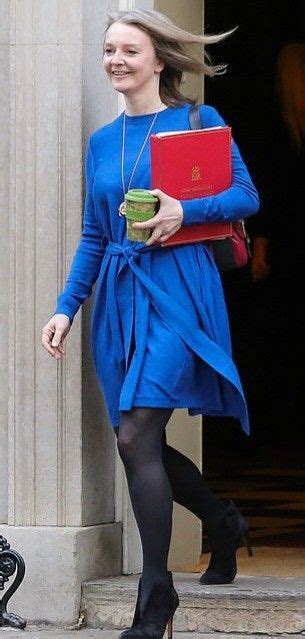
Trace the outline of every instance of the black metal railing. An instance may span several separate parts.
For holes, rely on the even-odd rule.
[[[16,571],[15,579],[5,593],[2,599],[0,599],[0,626],[10,626],[15,628],[24,629],[26,625],[26,621],[14,613],[7,613],[7,604],[9,600],[20,585],[24,577],[25,571],[25,564],[23,558],[17,551],[10,549],[10,545],[4,537],[0,534],[0,591],[4,589],[4,585],[14,574]]]

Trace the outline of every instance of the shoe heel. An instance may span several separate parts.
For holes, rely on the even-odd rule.
[[[248,535],[245,535],[244,538],[244,545],[246,546],[248,555],[249,557],[253,557],[253,551],[249,541]]]
[[[167,627],[167,629],[168,639],[172,639],[173,635],[173,617],[171,617],[168,622]]]

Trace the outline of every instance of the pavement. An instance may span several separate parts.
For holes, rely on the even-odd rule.
[[[73,630],[38,627],[29,627],[24,630],[15,630],[8,628],[0,628],[0,637],[4,639],[18,639],[24,636],[24,639],[118,639],[120,631],[114,630],[86,629]],[[174,632],[174,639],[203,639],[293,639],[305,637],[305,631],[299,634],[278,634],[272,635],[261,634],[257,635],[240,633],[211,633],[179,632]]]

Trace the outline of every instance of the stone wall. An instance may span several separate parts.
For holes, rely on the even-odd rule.
[[[118,102],[104,84],[101,62],[101,44],[106,12],[111,3],[89,0],[3,0],[0,6],[1,40],[0,75],[4,89],[0,102],[2,164],[0,174],[3,211],[0,258],[1,262],[1,328],[0,437],[1,453],[0,476],[0,531],[24,557],[27,569],[24,585],[15,596],[16,606],[26,618],[68,623],[77,620],[81,583],[83,579],[104,574],[121,574],[121,523],[115,521],[115,437],[107,423],[101,395],[94,375],[88,332],[89,301],[76,317],[66,342],[66,355],[63,362],[57,362],[41,347],[41,329],[54,311],[57,296],[63,287],[81,231],[84,193],[83,157],[86,140],[90,132],[117,114]],[[69,582],[69,596],[63,596]]]

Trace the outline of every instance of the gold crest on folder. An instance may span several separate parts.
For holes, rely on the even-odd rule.
[[[201,180],[200,166],[196,165],[192,167],[192,181],[197,181]]]

